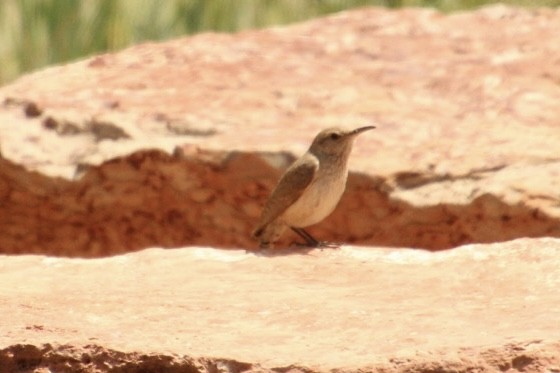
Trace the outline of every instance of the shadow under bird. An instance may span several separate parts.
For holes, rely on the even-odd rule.
[[[376,127],[366,126],[351,130],[346,130],[339,128],[331,128],[323,130],[316,136],[307,152],[290,166],[280,179],[267,201],[262,212],[259,222],[252,235],[259,240],[261,248],[270,248],[277,241],[288,227],[304,239],[307,246],[312,247],[338,246],[317,240],[308,233],[304,228],[316,224],[331,214],[337,205],[345,189],[348,173],[347,164],[354,140],[359,134]]]

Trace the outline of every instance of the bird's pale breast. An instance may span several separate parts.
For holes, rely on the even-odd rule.
[[[345,189],[347,176],[347,171],[345,166],[343,170],[324,170],[319,169],[319,174],[317,177],[296,202],[285,211],[281,218],[287,225],[295,227],[306,227],[318,223],[331,214],[337,205]]]

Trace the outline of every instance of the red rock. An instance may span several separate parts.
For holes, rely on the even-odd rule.
[[[560,242],[552,238],[526,239],[490,245],[462,246],[474,242],[499,242],[521,237],[560,237],[560,139],[557,120],[560,116],[560,43],[556,39],[560,10],[525,10],[496,6],[447,16],[430,10],[362,9],[291,26],[229,35],[208,34],[157,44],[148,44],[29,74],[0,91],[0,253],[102,258],[87,260],[24,255],[0,257],[0,371],[103,371],[112,368],[124,371],[336,371],[423,372],[560,372],[558,273]],[[376,122],[376,132],[358,140],[350,161],[351,173],[346,194],[333,215],[310,230],[321,239],[374,246],[378,248],[344,246],[340,251],[277,251],[264,254],[249,253],[257,246],[249,237],[262,204],[284,168],[306,149],[317,130],[333,125],[353,126]],[[401,248],[458,249],[435,253]],[[150,247],[183,248],[179,250],[155,249],[117,255]]]
[[[491,372],[504,371],[551,372],[560,368],[560,344],[557,337],[560,320],[560,239],[523,239],[505,243],[468,246],[436,253],[418,250],[371,248],[345,246],[339,250],[271,251],[260,254],[202,248],[168,250],[152,249],[130,254],[94,260],[69,259],[40,256],[5,256],[0,258],[0,313],[6,316],[0,320],[0,367],[14,367],[23,361],[30,370],[42,368],[65,372],[129,364],[130,369],[150,366],[156,371],[172,366],[195,371],[213,371],[211,366],[237,366],[249,371],[289,371],[315,371],[442,372],[465,371]]]
[[[292,157],[303,153],[317,131],[331,125],[377,123],[375,134],[358,140],[349,164],[352,170],[347,193],[333,215],[311,230],[324,239],[374,245],[418,247],[437,250],[474,242],[494,242],[520,237],[560,236],[560,169],[557,119],[560,115],[560,61],[560,44],[553,38],[560,20],[559,10],[527,10],[497,6],[447,16],[430,10],[389,11],[373,8],[356,10],[292,26],[227,35],[208,34],[157,44],[147,44],[30,74],[0,90],[1,161],[0,178],[4,217],[0,217],[0,252],[40,252],[74,256],[106,255],[153,246],[208,245],[226,247],[256,247],[248,237],[255,223],[255,213]],[[155,147],[172,156],[152,151]]]

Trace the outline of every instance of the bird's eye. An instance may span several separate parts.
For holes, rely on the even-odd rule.
[[[337,133],[333,133],[330,135],[330,139],[333,140],[338,140],[340,137],[341,136]]]

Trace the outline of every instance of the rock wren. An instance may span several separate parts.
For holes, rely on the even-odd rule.
[[[328,244],[318,241],[302,228],[316,224],[332,213],[339,201],[345,189],[348,172],[347,163],[355,137],[362,132],[375,128],[371,125],[351,130],[345,130],[338,128],[331,128],[323,130],[316,136],[307,152],[287,169],[272,192],[263,209],[259,223],[253,233],[254,238],[259,239],[261,248],[271,247],[280,237],[288,226],[306,241],[306,245],[312,247],[329,246]]]

